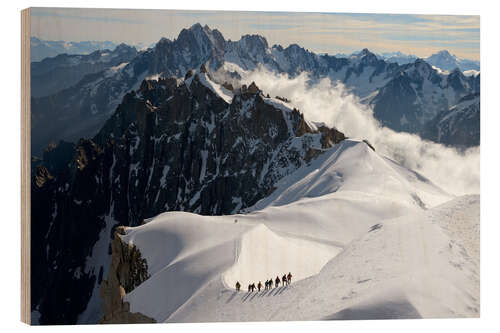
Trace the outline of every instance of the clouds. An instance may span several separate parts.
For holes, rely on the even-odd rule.
[[[253,72],[244,72],[243,79],[247,84],[254,81],[264,92],[289,98],[294,106],[304,113],[305,117],[310,120],[324,122],[330,126],[335,126],[346,135],[351,138],[368,139],[375,147],[378,152],[402,164],[407,167],[419,172],[450,193],[457,195],[473,193],[479,193],[480,183],[479,170],[480,148],[471,148],[464,152],[438,144],[420,139],[417,135],[396,132],[380,125],[373,115],[372,109],[359,103],[358,99],[353,95],[348,93],[342,84],[333,83],[327,78],[313,84],[308,83],[308,75],[304,73],[292,79],[285,75],[277,75],[261,69]]]
[[[197,22],[220,30],[226,39],[238,40],[243,34],[259,34],[266,37],[270,45],[279,44],[286,46],[296,43],[316,52],[333,54],[341,52],[348,53],[367,48],[376,52],[400,51],[424,57],[445,48],[462,58],[479,59],[479,16],[411,15],[327,13],[265,12],[195,11],[95,9],[47,8],[34,8],[32,12],[32,34],[43,39],[72,41],[91,40],[109,40],[134,44],[141,43],[148,44],[158,41],[161,37],[176,38],[182,28],[186,28]]]

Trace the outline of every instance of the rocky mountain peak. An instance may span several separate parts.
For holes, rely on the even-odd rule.
[[[367,56],[365,55],[373,54],[367,49],[369,48],[365,48],[363,49],[362,49],[360,53],[362,56]]]
[[[297,44],[293,43],[294,44],[290,44],[284,51],[287,53],[292,54],[302,54],[306,52],[306,51],[304,48]]]
[[[200,67],[200,73],[208,73],[207,69],[206,68],[205,64],[202,64]]]
[[[472,69],[475,70],[479,70],[479,61],[468,60],[459,58],[455,55],[450,54],[447,50],[443,50],[426,58],[426,61],[432,65],[439,68],[443,70],[450,71],[454,70],[455,68],[459,68],[463,71]]]
[[[281,46],[282,45],[276,44],[272,46],[272,49],[276,49],[277,51],[281,52],[285,49]]]
[[[165,37],[161,37],[159,41],[155,44],[155,47],[157,47],[159,43],[160,45],[163,44],[163,45],[166,44],[173,42],[171,40]]]
[[[371,52],[366,48],[362,50],[360,54],[360,62],[365,65],[376,65],[376,64],[379,60],[375,54]]]
[[[423,59],[419,58],[417,59],[416,59],[413,65],[416,75],[417,75],[422,78],[427,79],[428,79],[433,72],[435,72],[431,65],[430,65]]]
[[[242,92],[252,94],[256,94],[260,92],[261,91],[253,81],[252,82],[247,88],[246,85],[243,85],[242,88]]]
[[[250,52],[257,53],[261,53],[268,49],[268,45],[267,40],[263,36],[257,35],[248,35],[248,34],[241,37],[240,42],[241,44],[245,45],[245,48]]]
[[[442,57],[443,57],[456,58],[450,54],[448,50],[442,50],[438,52],[435,55]]]
[[[462,92],[466,91],[469,86],[467,79],[462,72],[462,71],[457,68],[451,72],[448,76],[447,79],[448,85],[458,92]]]
[[[186,30],[196,31],[200,31],[204,30],[202,26],[198,21],[197,23],[195,23],[189,28]],[[207,25],[206,24],[205,27],[208,31],[209,29]]]
[[[176,41],[182,45],[190,44],[194,42],[197,43],[198,48],[202,50],[215,49],[223,49],[225,41],[221,33],[217,29],[211,30],[206,24],[203,28],[200,23],[196,23],[188,29],[182,29]]]
[[[353,53],[349,58],[354,65],[367,66],[376,66],[384,61],[380,60],[379,60],[377,56],[366,48],[365,48],[360,51],[361,52],[355,53]]]
[[[132,46],[129,45],[124,43],[119,43],[121,44],[118,44],[114,50],[117,51],[122,52],[120,51],[129,50],[135,49],[136,51],[136,47]]]

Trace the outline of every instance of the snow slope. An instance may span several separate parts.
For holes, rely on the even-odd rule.
[[[243,214],[228,216],[207,216],[178,212],[164,213],[135,228],[128,228],[122,240],[135,244],[147,260],[151,277],[125,296],[125,300],[130,302],[132,312],[140,312],[161,322],[284,320],[371,318],[478,316],[479,307],[479,275],[477,254],[473,251],[480,235],[470,231],[479,230],[479,197],[470,197],[454,199],[423,177],[381,156],[361,141],[345,140],[321,155],[311,163],[281,180],[273,193]],[[290,272],[294,275],[292,286],[256,293],[234,292],[235,281],[240,281],[244,291],[250,282],[263,281]],[[461,227],[454,226],[453,221],[461,218]],[[448,201],[444,206],[435,206]]]
[[[446,224],[453,221],[446,208],[438,207],[433,209],[385,221],[367,229],[324,267],[318,275],[295,283],[288,287],[283,287],[259,293],[236,292],[225,288],[218,279],[214,279],[187,303],[169,318],[170,322],[243,321],[343,319],[435,318],[452,317],[479,317],[479,262],[465,251],[459,238],[454,238],[439,225],[443,220]],[[447,205],[454,208],[456,216],[467,216],[479,208],[478,196],[456,198]],[[479,225],[479,216],[474,214],[474,218],[466,220],[468,225]]]
[[[229,90],[218,84],[212,81],[206,73],[199,73],[199,78],[200,82],[210,89],[213,92],[218,96],[220,97],[230,105],[233,97],[233,93]]]

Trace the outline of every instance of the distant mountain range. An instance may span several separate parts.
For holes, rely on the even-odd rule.
[[[457,68],[463,72],[470,71],[480,71],[480,62],[478,61],[460,58],[455,55],[451,55],[447,50],[442,50],[426,58],[422,58],[429,64],[444,71],[452,71]],[[417,56],[410,54],[405,54],[399,51],[395,52],[376,53],[377,57],[391,63],[397,63],[402,65],[414,62],[419,58]],[[348,58],[354,56],[362,52],[361,51],[350,54],[345,54],[341,53],[334,56],[341,57]]]
[[[462,71],[466,71],[471,70],[480,71],[480,62],[472,60],[459,58],[455,55],[451,55],[447,50],[443,50],[436,53],[425,59],[430,64],[443,70],[451,71],[458,68]]]
[[[77,83],[86,75],[91,74],[110,69],[123,63],[127,63],[137,55],[137,50],[133,47],[121,43],[112,50],[105,49],[95,51],[87,55],[70,55],[65,53],[52,57],[46,58],[39,62],[31,62],[31,96],[36,97],[40,97],[49,95],[72,86]]]
[[[316,54],[293,43],[285,48],[279,45],[269,46],[265,38],[258,35],[245,35],[238,41],[225,40],[218,30],[196,24],[188,29],[183,29],[176,40],[163,38],[152,48],[141,51],[131,59],[123,59],[121,65],[85,75],[82,79],[73,85],[49,95],[32,99],[32,152],[38,155],[52,141],[57,142],[61,139],[72,141],[94,135],[119,104],[126,92],[137,89],[145,78],[174,76],[181,79],[190,69],[196,69],[206,62],[208,71],[226,71],[229,75],[238,76],[237,69],[251,70],[261,66],[278,73],[286,73],[293,77],[304,71],[309,72],[313,80],[325,77],[341,82],[364,103],[373,106],[375,116],[381,123],[395,130],[418,133],[425,137],[424,129],[427,123],[456,104],[466,95],[479,93],[480,75],[465,76],[460,70],[448,72],[433,68],[426,60],[418,59],[408,64],[399,64],[384,60],[366,49],[347,58]],[[473,138],[463,144],[468,147],[479,140]],[[68,128],[68,122],[78,125]],[[34,91],[45,89],[33,86]],[[431,134],[429,138],[440,137]]]
[[[54,57],[61,54],[74,55],[88,55],[99,50],[114,50],[119,44],[109,41],[82,41],[78,42],[68,41],[53,41],[40,39],[36,37],[30,37],[30,46],[31,62],[37,62],[50,57]],[[147,49],[149,47],[153,47],[154,43],[149,45],[144,43],[139,43],[133,46],[139,50]]]
[[[67,54],[78,54],[83,55],[91,53],[98,50],[110,49],[111,50],[113,49],[118,45],[110,41],[85,41],[79,42],[53,41],[43,40],[36,37],[31,37],[30,44],[31,61],[39,61],[48,57],[54,57],[60,54],[66,53]]]

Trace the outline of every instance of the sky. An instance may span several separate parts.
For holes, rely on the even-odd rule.
[[[218,29],[226,39],[237,40],[244,34],[258,34],[264,36],[270,45],[279,44],[285,47],[294,43],[317,53],[351,53],[366,48],[376,53],[400,51],[423,58],[444,49],[462,58],[480,60],[480,16],[384,14],[270,12],[201,11],[165,10],[89,9],[66,8],[32,8],[32,36],[47,40],[82,41],[110,41],[135,45],[149,45],[164,37],[174,40],[183,28],[187,28],[196,23],[206,24],[212,29]]]

